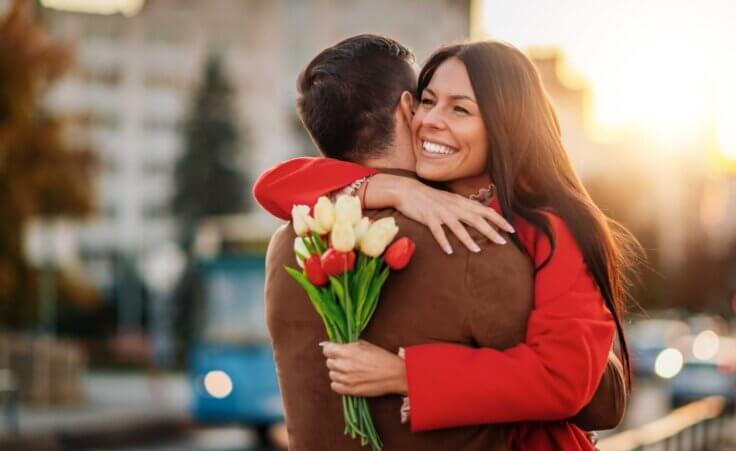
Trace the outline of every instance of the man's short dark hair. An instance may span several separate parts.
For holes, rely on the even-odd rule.
[[[311,61],[299,77],[297,84],[299,94],[297,105],[300,117],[315,143],[326,156],[343,160],[360,161],[368,157],[378,156],[393,142],[395,122],[393,115],[403,91],[415,92],[416,76],[413,65],[415,57],[411,51],[394,40],[384,37],[366,34],[352,37],[324,50]]]

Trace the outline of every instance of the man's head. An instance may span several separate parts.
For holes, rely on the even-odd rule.
[[[392,148],[397,138],[397,118],[403,122],[399,104],[409,102],[416,85],[416,72],[413,52],[394,40],[384,37],[366,34],[352,37],[324,50],[311,61],[299,77],[297,84],[299,94],[297,105],[300,117],[315,143],[326,156],[338,159],[361,162],[382,157]]]

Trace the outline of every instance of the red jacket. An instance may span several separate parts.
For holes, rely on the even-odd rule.
[[[545,267],[536,273],[534,309],[529,319],[525,343],[503,351],[446,344],[432,344],[413,346],[406,348],[406,364],[411,413],[411,429],[417,431],[489,423],[520,422],[509,437],[512,450],[593,450],[592,446],[583,432],[575,426],[562,420],[573,416],[591,401],[606,366],[614,335],[615,325],[594,280],[588,270],[575,240],[566,224],[557,216],[548,214],[555,240],[554,253]],[[352,163],[322,158],[303,157],[289,160],[265,172],[254,185],[254,196],[261,206],[275,216],[288,220],[294,204],[314,205],[318,197],[341,188],[360,178],[375,174],[375,170]],[[522,244],[538,268],[550,255],[551,245],[541,230],[520,218],[513,223]],[[490,207],[499,209],[494,199]]]

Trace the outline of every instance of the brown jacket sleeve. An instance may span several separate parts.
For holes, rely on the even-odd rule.
[[[570,422],[587,431],[613,429],[620,423],[625,413],[628,395],[625,384],[622,365],[618,356],[612,351],[609,355],[608,364],[597,389],[590,403],[579,412]]]

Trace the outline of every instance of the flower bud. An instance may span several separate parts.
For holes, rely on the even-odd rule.
[[[327,274],[323,271],[320,258],[318,255],[313,255],[308,258],[304,260],[304,266],[305,273],[308,279],[313,285],[318,286],[323,286],[327,284],[328,280]]]
[[[362,217],[358,223],[354,227],[354,236],[355,234],[356,245],[359,245],[361,241],[371,224],[370,220],[366,217]]]
[[[360,249],[365,255],[372,257],[377,257],[381,255],[389,244],[394,238],[398,231],[398,228],[393,217],[385,217],[371,224],[366,233],[361,240]]]
[[[318,200],[314,208],[314,217],[324,231],[324,233],[328,233],[332,228],[335,222],[335,207],[330,200],[325,196],[321,196]]]
[[[384,256],[385,261],[388,267],[394,270],[400,270],[406,267],[410,261],[416,248],[415,243],[407,237],[403,237],[390,245],[387,249]]]
[[[297,262],[300,268],[304,269],[304,258],[310,257],[310,253],[303,241],[302,237],[296,237],[294,243],[294,250]]]
[[[292,222],[294,230],[297,236],[306,236],[309,232],[309,225],[305,218],[309,217],[309,207],[305,205],[295,205],[292,209]]]
[[[333,248],[342,252],[348,252],[354,249],[356,241],[352,225],[347,222],[337,221],[334,226],[331,233],[331,242]]]
[[[325,235],[328,231],[324,229],[318,221],[307,214],[304,219],[307,224],[310,231],[318,234],[319,235]]]
[[[361,219],[362,214],[360,200],[354,196],[343,195],[338,198],[335,206],[337,222],[346,222],[354,225],[358,223]]]
[[[323,272],[330,276],[338,276],[345,272],[353,269],[354,267],[356,256],[354,251],[346,252],[341,252],[333,248],[329,248],[321,257],[321,263]]]

